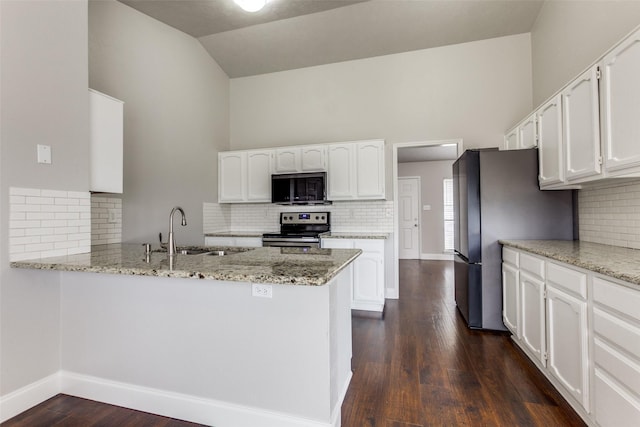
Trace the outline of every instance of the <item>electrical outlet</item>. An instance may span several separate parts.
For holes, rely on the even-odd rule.
[[[252,284],[252,296],[267,298],[272,298],[272,287],[271,285],[263,284]]]
[[[108,218],[107,223],[116,223],[117,221],[116,210],[114,209],[109,209],[108,212]]]

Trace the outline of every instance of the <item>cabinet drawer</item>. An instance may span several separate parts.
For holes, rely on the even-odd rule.
[[[593,299],[596,304],[602,305],[610,308],[640,322],[640,290],[634,290],[594,276],[593,281]]]
[[[518,267],[519,255],[520,254],[516,251],[507,247],[503,247],[502,255],[503,261],[503,262],[508,263],[516,267]]]
[[[354,248],[360,249],[367,253],[372,252],[384,253],[384,240],[378,239],[358,239],[353,241],[354,243]]]
[[[574,294],[585,300],[587,297],[587,274],[553,263],[547,263],[546,275],[548,284]]]
[[[640,391],[640,365],[626,356],[617,351],[598,338],[594,339],[594,361],[596,365],[596,369],[601,369],[606,372],[618,382],[630,390]]]
[[[593,328],[595,333],[610,342],[632,355],[636,356],[640,355],[640,328],[637,327],[617,317],[595,307],[593,313]]]
[[[632,396],[618,386],[603,372],[595,368],[595,379],[594,384],[595,400],[595,418],[598,424],[603,427],[634,427],[638,425],[640,418],[640,403]]]
[[[544,260],[522,253],[519,257],[519,261],[520,269],[523,270],[540,279],[544,279]]]

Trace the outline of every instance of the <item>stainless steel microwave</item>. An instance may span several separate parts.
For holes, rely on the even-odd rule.
[[[326,172],[314,172],[312,173],[276,174],[272,175],[272,203],[288,205],[301,204],[328,204],[326,197]]]

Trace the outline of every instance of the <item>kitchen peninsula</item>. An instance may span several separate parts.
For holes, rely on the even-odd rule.
[[[214,426],[336,426],[340,424],[340,408],[351,377],[351,263],[361,252],[347,249],[242,248],[219,257],[217,248],[210,254],[176,255],[171,263],[166,253],[154,252],[146,255],[142,245],[115,244],[93,247],[92,253],[11,263],[14,268],[49,270],[58,275],[61,285],[60,327],[61,331],[61,366],[59,374],[60,392]]]

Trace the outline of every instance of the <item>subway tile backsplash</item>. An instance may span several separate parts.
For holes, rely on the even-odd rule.
[[[640,249],[640,180],[613,183],[607,183],[578,191],[579,215],[579,232],[581,240],[591,242],[631,248]]]
[[[91,245],[118,243],[122,243],[122,199],[103,194],[93,194],[91,197]]]
[[[279,231],[279,212],[288,212],[307,211],[311,212],[324,211],[331,211],[331,226],[333,231],[340,232],[378,232],[389,233],[393,232],[393,201],[354,201],[352,202],[335,202],[331,205],[309,206],[282,206],[268,203],[262,204],[227,204],[203,203],[204,234],[219,231],[248,231],[271,232]]]
[[[11,187],[9,193],[9,256],[11,261],[90,252],[91,238],[91,215],[90,192],[66,191]]]

